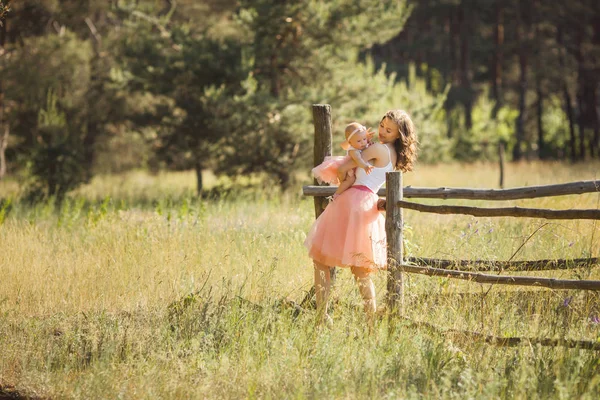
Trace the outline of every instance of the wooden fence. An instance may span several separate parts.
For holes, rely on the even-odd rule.
[[[435,206],[406,201],[406,198],[489,200],[493,201],[523,199],[600,192],[600,181],[584,181],[561,184],[504,189],[437,188],[424,188],[402,187],[402,172],[389,172],[386,177],[386,186],[377,193],[387,198],[383,206],[386,214],[387,254],[388,260],[387,303],[391,310],[402,311],[404,302],[403,273],[413,273],[431,276],[441,276],[481,283],[544,287],[554,289],[574,289],[600,291],[600,280],[569,280],[540,277],[483,274],[479,271],[500,270],[527,270],[564,269],[575,266],[599,264],[600,258],[588,258],[569,260],[546,260],[493,262],[478,260],[446,260],[415,258],[409,258],[410,264],[405,260],[403,252],[403,209],[409,209],[425,212],[443,214],[461,214],[490,217],[525,217],[549,219],[585,219],[600,220],[600,209],[560,210],[512,207],[492,208],[440,205]],[[315,135],[314,166],[321,163],[325,157],[331,155],[331,110],[329,105],[313,105]],[[336,188],[331,186],[318,186],[315,180],[315,185],[303,187],[304,196],[314,196],[316,218],[320,215],[327,203],[325,197],[333,194]],[[477,267],[475,271],[466,271],[459,268],[470,265]],[[332,268],[332,280],[336,271]]]

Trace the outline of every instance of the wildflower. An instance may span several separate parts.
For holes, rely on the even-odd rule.
[[[564,307],[568,307],[570,304],[572,300],[572,297],[568,297],[564,299],[563,304]]]

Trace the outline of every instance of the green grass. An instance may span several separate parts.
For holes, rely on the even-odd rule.
[[[238,189],[235,183],[206,175],[209,189],[228,193],[222,198],[199,200],[193,197],[194,176],[191,172],[153,176],[137,172],[116,177],[99,177],[59,207],[51,203],[28,205],[18,199],[19,186],[12,182],[0,183],[4,213],[0,220],[0,386],[12,385],[23,395],[63,398],[582,398],[596,399],[600,394],[600,363],[597,351],[531,345],[503,348],[458,335],[444,335],[416,327],[405,320],[380,319],[370,333],[366,327],[358,293],[347,270],[340,273],[332,297],[333,328],[316,327],[313,310],[295,315],[284,299],[300,302],[312,284],[312,266],[302,243],[314,217],[311,199],[302,199],[298,189],[285,194],[271,193],[266,185],[257,189]],[[409,275],[406,287],[406,316],[413,321],[425,321],[444,329],[470,330],[490,335],[600,340],[600,297],[595,293],[481,285],[447,279]],[[506,260],[600,256],[600,227],[592,221],[549,221],[530,219],[445,216],[405,211],[409,254],[426,257]],[[405,184],[416,186],[492,187],[497,178],[494,164],[423,166],[405,177]],[[598,178],[599,165],[532,164],[508,165],[506,186],[545,184]],[[599,194],[500,203],[547,208],[598,208]],[[600,279],[597,268],[546,272],[537,274],[568,279]],[[386,275],[380,272],[375,278],[380,304],[385,293]],[[491,206],[491,202],[453,202]]]

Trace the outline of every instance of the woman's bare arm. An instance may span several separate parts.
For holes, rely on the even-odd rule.
[[[385,154],[387,158],[388,153],[383,144],[378,143],[370,146],[366,149],[362,151],[361,155],[364,161],[373,161],[374,166],[377,166],[377,162],[381,160]],[[350,158],[350,159],[341,165],[338,169],[339,173],[344,173],[351,169],[359,166],[355,161]]]

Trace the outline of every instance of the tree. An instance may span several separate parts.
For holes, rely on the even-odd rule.
[[[116,87],[111,87],[110,69],[111,61],[109,56],[104,56],[99,43],[101,35],[94,21],[102,19],[101,8],[93,8],[94,15],[73,17],[76,34],[59,22],[63,16],[61,6],[66,9],[74,3],[67,1],[57,4],[53,2],[32,1],[15,5],[11,14],[12,27],[7,35],[11,42],[11,55],[3,67],[2,76],[6,78],[6,96],[15,106],[11,108],[9,119],[15,140],[12,150],[15,158],[23,160],[23,165],[29,165],[30,181],[30,192],[36,196],[57,196],[62,199],[67,191],[90,179],[92,175],[96,140],[106,133],[106,124],[118,124],[121,107],[121,102]],[[84,12],[93,11],[90,5]],[[39,27],[49,27],[49,32]]]
[[[401,79],[407,76],[407,66],[416,62],[418,74],[428,79],[438,71],[441,82],[437,90],[447,83],[452,84],[446,106],[448,121],[446,132],[450,138],[469,129],[469,110],[472,104],[483,104],[475,100],[484,93],[489,93],[496,104],[492,118],[496,118],[499,107],[508,107],[518,111],[510,140],[515,159],[537,147],[538,157],[543,158],[548,154],[558,157],[569,156],[575,160],[583,153],[596,157],[596,137],[600,136],[597,101],[599,64],[596,56],[600,50],[600,3],[593,0],[578,0],[567,2],[496,0],[427,0],[410,2],[415,6],[403,32],[382,45],[374,47],[372,53],[379,62],[389,61],[389,65]],[[567,151],[555,151],[546,139],[549,128],[542,123],[548,113],[561,112],[552,106],[557,95],[562,99],[564,106],[561,124],[565,129],[551,129],[566,136],[552,143],[563,143],[568,147]],[[454,109],[458,109],[465,117],[460,117]]]
[[[228,130],[238,134],[229,136],[221,144],[224,150],[218,161],[219,170],[231,174],[264,171],[275,177],[283,189],[289,187],[292,170],[309,163],[301,156],[309,153],[308,149],[311,129],[308,104],[325,101],[333,104],[340,93],[333,92],[332,88],[338,88],[343,70],[361,74],[357,58],[359,52],[379,42],[384,42],[398,33],[410,11],[404,2],[363,0],[359,1],[340,0],[325,3],[317,1],[283,2],[275,0],[241,1],[237,14],[240,27],[246,34],[249,51],[244,68],[249,73],[242,90],[227,101],[227,87],[208,92],[210,96],[207,101],[219,121],[227,121]],[[343,82],[352,92],[342,99],[352,103],[352,97],[362,96],[363,110],[368,108],[368,91],[373,80],[367,79],[360,82],[350,79]],[[376,30],[365,29],[369,21],[378,21]],[[358,111],[351,117],[355,119],[363,113]]]
[[[242,49],[236,37],[217,37],[210,33],[221,20],[219,15],[229,9],[222,3],[205,5],[200,10],[192,8],[192,3],[171,4],[169,11],[158,10],[145,4],[127,10],[127,34],[123,36],[118,55],[121,67],[127,74],[127,90],[138,98],[145,98],[145,104],[137,104],[130,108],[129,118],[138,127],[149,127],[157,133],[152,139],[155,150],[155,160],[175,169],[192,168],[196,169],[198,194],[202,189],[202,170],[210,166],[216,143],[221,140],[224,131],[219,125],[210,128],[213,117],[206,108],[204,101],[204,90],[211,85],[226,85],[232,89],[244,78],[240,70],[242,63]],[[196,13],[203,14],[208,13],[207,25],[198,24],[188,20]]]
[[[4,83],[2,77],[0,77],[0,180],[2,180],[6,174],[7,167],[6,164],[6,156],[5,154],[8,143],[10,128],[6,116],[7,114],[6,109],[4,89]],[[3,62],[5,54],[5,47],[7,31],[7,20],[6,16],[9,10],[10,3],[9,1],[4,4],[4,2],[0,2],[0,58]]]
[[[173,100],[172,118],[168,114],[147,123],[159,126],[157,140],[160,158],[171,165],[175,159],[184,166],[195,165],[199,178],[201,168],[211,164],[220,172],[232,175],[254,172],[268,172],[284,187],[289,186],[292,170],[306,164],[302,150],[309,146],[310,120],[307,104],[324,98],[325,86],[337,81],[335,77],[340,69],[355,65],[358,51],[378,41],[385,41],[399,30],[408,13],[405,4],[392,1],[338,1],[325,3],[316,1],[286,2],[263,0],[258,1],[240,1],[237,9],[219,10],[236,29],[220,27],[223,34],[216,38],[214,25],[196,26],[189,24],[177,10],[162,15],[131,11],[132,28],[138,35],[128,35],[123,45],[123,66],[131,75],[130,90],[148,92],[155,96],[165,96]],[[380,20],[381,29],[372,32],[364,28],[371,19]]]

